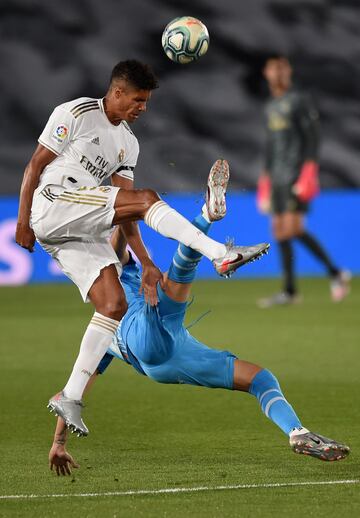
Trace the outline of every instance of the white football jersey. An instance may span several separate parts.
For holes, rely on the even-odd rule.
[[[66,187],[89,186],[97,186],[114,173],[133,181],[133,170],[136,165],[139,152],[138,141],[125,121],[121,122],[118,126],[111,124],[105,113],[103,99],[94,99],[83,97],[60,105],[55,108],[38,140],[40,144],[56,154],[57,158],[44,168],[39,181],[39,186],[54,184]]]

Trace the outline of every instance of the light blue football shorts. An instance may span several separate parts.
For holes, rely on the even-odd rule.
[[[159,286],[158,290],[159,304],[155,307],[151,307],[144,302],[136,301],[134,307],[130,305],[128,315],[129,321],[122,326],[121,335],[122,341],[126,344],[130,362],[138,370],[142,370],[144,374],[158,382],[174,384],[181,383],[216,388],[233,389],[234,362],[236,358],[231,352],[212,349],[197,340],[185,329],[183,324],[187,304],[174,301],[167,296]]]

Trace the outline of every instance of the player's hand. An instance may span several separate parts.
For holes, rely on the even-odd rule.
[[[157,291],[157,285],[159,282],[162,288],[164,284],[163,274],[150,260],[142,264],[142,278],[140,290],[140,293],[144,292],[145,301],[151,305],[151,306],[155,306],[158,302]]]
[[[71,455],[67,452],[64,445],[53,444],[50,450],[49,455],[49,467],[53,472],[54,468],[58,476],[63,475],[61,476],[71,475],[71,468],[79,468],[79,465],[75,461]]]
[[[262,174],[259,178],[257,185],[256,200],[256,205],[259,212],[263,214],[269,214],[271,207],[271,181],[269,175]]]
[[[307,202],[313,199],[320,191],[318,171],[318,164],[314,161],[309,160],[304,163],[301,169],[299,177],[293,187],[293,191],[298,198],[303,202]]]
[[[15,239],[17,244],[26,249],[31,253],[34,251],[35,237],[35,235],[32,229],[27,225],[22,225],[18,223],[17,227],[16,228]]]
[[[257,208],[260,213],[266,215],[264,214],[269,214],[271,209],[271,205],[270,200],[263,200],[257,202]]]

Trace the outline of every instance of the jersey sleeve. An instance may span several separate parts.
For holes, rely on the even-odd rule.
[[[124,160],[121,165],[117,168],[116,173],[119,176],[132,181],[134,180],[134,170],[136,166],[138,158],[139,152],[139,145],[137,140],[135,135],[128,155]]]
[[[38,139],[39,143],[57,155],[60,155],[64,150],[70,141],[73,139],[75,130],[75,119],[73,115],[58,105],[53,111],[43,131]]]
[[[319,116],[318,111],[310,97],[306,95],[302,95],[299,99],[299,102],[297,108],[297,120],[302,137],[303,143],[303,160],[304,162],[309,160],[318,161],[319,133]]]

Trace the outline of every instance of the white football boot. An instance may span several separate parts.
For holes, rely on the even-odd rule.
[[[84,405],[81,401],[71,399],[66,397],[63,392],[59,392],[49,400],[47,407],[50,409],[50,412],[54,412],[56,416],[60,416],[64,421],[67,427],[72,433],[76,433],[79,437],[88,436],[89,431],[82,419],[81,415],[81,411]]]
[[[227,252],[224,257],[212,261],[216,271],[222,277],[228,278],[240,267],[246,264],[261,258],[265,253],[266,255],[271,244],[267,243],[261,243],[256,245],[244,246],[237,246],[230,244],[226,245],[227,249]]]
[[[302,454],[314,457],[324,461],[332,461],[341,460],[348,456],[350,452],[350,447],[333,440],[312,432],[298,433],[296,432],[292,433],[289,440],[290,446],[295,453]]]
[[[226,214],[226,191],[230,175],[229,170],[229,165],[227,161],[223,159],[216,160],[211,168],[208,178],[206,197],[206,205],[209,217],[211,222],[221,220]]]

